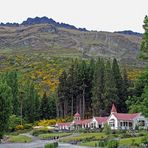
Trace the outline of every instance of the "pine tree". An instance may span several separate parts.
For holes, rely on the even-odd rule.
[[[92,96],[92,101],[93,115],[102,115],[103,113],[104,105],[104,101],[103,103],[104,99],[103,95],[104,93],[104,71],[105,67],[104,65],[104,61],[100,59],[98,59],[96,63],[94,74],[93,81]]]
[[[119,112],[123,112],[124,110],[124,104],[123,106],[121,105],[126,103],[124,101],[126,100],[122,97],[124,97],[123,92],[123,81],[122,77],[118,63],[116,59],[113,60],[112,69],[114,78],[116,87],[117,89],[117,95],[119,100],[117,102],[116,107],[117,105],[117,109]]]
[[[23,103],[23,114],[24,116],[27,121],[32,123],[36,120],[38,119],[38,115],[37,114],[39,110],[39,98],[32,82],[27,82],[25,89],[25,91]]]
[[[17,72],[15,71],[11,71],[13,72],[8,72],[6,75],[6,81],[9,87],[11,87],[12,93],[12,98],[13,96],[12,100],[13,114],[18,115],[19,115],[19,105],[18,90],[18,83]]]
[[[67,91],[68,90],[67,83],[67,74],[64,70],[60,78],[59,79],[58,94],[58,98],[57,103],[58,101],[57,105],[58,103],[59,112],[59,116],[62,117],[62,118],[67,116],[68,106],[68,101],[67,94],[68,96]]]
[[[49,106],[50,108],[49,103],[49,99],[46,94],[46,92],[44,92],[43,98],[41,100],[41,104],[40,109],[41,119],[48,119],[49,117]]]
[[[148,59],[148,16],[146,15],[144,19],[144,23],[143,28],[145,32],[144,31],[144,35],[141,43],[141,57],[145,59]]]
[[[116,93],[117,91],[114,78],[113,75],[113,73],[110,62],[109,61],[106,63],[105,72],[105,81],[104,96],[104,102],[105,106],[104,109],[105,107],[104,113],[107,113],[108,116],[110,114],[110,110],[113,102],[114,103],[117,104],[118,102],[118,98]]]
[[[0,82],[0,138],[1,140],[5,132],[8,128],[9,120],[9,116],[11,115],[12,107],[11,100],[12,102],[12,91],[10,87],[5,83]]]

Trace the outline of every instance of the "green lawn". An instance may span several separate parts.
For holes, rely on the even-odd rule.
[[[141,142],[142,137],[136,137],[132,138],[124,138],[119,141],[119,145],[122,146],[129,146],[133,144],[133,142],[137,144],[140,144]],[[88,142],[82,143],[80,145],[82,146],[86,146],[95,147],[98,142],[99,141],[92,141]]]
[[[10,142],[16,143],[20,142],[21,143],[27,143],[32,141],[32,138],[28,137],[24,135],[19,135],[15,136],[10,136],[9,139]]]
[[[45,134],[40,134],[38,137],[41,139],[47,139],[57,137],[57,136],[62,137],[71,135],[71,133],[49,133]]]
[[[140,144],[141,142],[142,137],[136,137],[132,138],[127,138],[121,139],[119,144],[123,146],[128,146],[132,144],[133,142],[137,144]]]
[[[79,141],[83,142],[81,141],[86,141],[95,140],[93,139],[97,140],[98,138],[98,140],[102,138],[105,138],[106,137],[104,133],[82,133],[76,136],[75,135],[72,137],[64,138],[60,141],[64,142],[77,141],[81,142]]]

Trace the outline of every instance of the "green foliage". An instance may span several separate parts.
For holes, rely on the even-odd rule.
[[[120,143],[116,140],[110,140],[107,144],[107,148],[118,148],[119,144]]]
[[[22,143],[27,143],[32,141],[32,139],[31,138],[24,135],[18,135],[16,136],[11,136],[9,137],[9,141],[13,143],[19,143],[17,142]]]
[[[10,121],[9,124],[9,129],[10,131],[14,131],[17,125],[19,125],[21,122],[21,118],[15,115],[11,115],[9,121]]]
[[[148,16],[146,15],[144,19],[144,23],[143,28],[145,32],[144,33],[143,39],[141,43],[141,55],[140,56],[144,59],[148,59]]]
[[[69,136],[73,133],[48,133],[44,134],[41,134],[37,136],[41,139],[47,140],[45,139],[54,139],[54,137],[60,137]]]
[[[49,132],[48,128],[41,128],[39,129],[33,129],[32,135],[33,134],[35,136],[37,136],[41,134],[49,133],[50,131]]]
[[[12,92],[10,87],[5,83],[2,83],[0,80],[0,140],[3,136],[3,135],[8,128],[9,124],[9,118],[11,114],[12,110],[12,103],[11,105],[12,99]]]
[[[104,127],[103,132],[107,135],[111,134],[111,128],[107,123],[103,125],[105,126]]]
[[[18,78],[17,73],[16,71],[11,71],[5,74],[7,75],[4,77],[6,77],[6,81],[8,85],[11,89],[12,93],[12,106],[13,108],[12,113],[16,115],[19,115],[19,103],[18,96],[19,98],[18,93],[18,80],[17,76]]]
[[[44,148],[57,148],[58,146],[58,142],[53,142],[55,143],[51,143],[45,144]]]
[[[148,76],[148,68],[145,69],[145,70],[139,77],[135,83],[132,94],[132,96],[128,98],[129,99],[125,102],[127,103],[130,110],[130,112],[142,112],[147,118],[148,116],[148,111],[147,107],[148,103],[147,99],[148,97],[148,78],[147,80]]]
[[[40,111],[40,119],[50,119],[55,118],[56,114],[56,106],[54,96],[53,96],[48,97],[46,94],[46,92],[45,92],[41,100]]]
[[[25,117],[25,118],[27,121],[32,123],[33,122],[38,119],[39,119],[39,109],[40,105],[39,101],[39,97],[36,91],[32,82],[28,82],[25,87],[25,91],[23,103],[23,113]]]

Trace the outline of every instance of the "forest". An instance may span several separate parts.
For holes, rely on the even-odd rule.
[[[112,103],[116,105],[118,112],[126,113],[129,112],[140,112],[148,118],[148,66],[142,72],[138,73],[139,77],[133,78],[129,77],[128,68],[120,64],[117,59],[104,59],[99,57],[95,59],[73,58],[50,58],[46,59],[41,56],[37,56],[23,55],[22,57],[18,56],[14,58],[11,56],[7,56],[8,60],[4,59],[7,57],[1,57],[0,88],[0,138],[3,136],[4,132],[8,130],[9,122],[15,115],[15,118],[21,118],[21,123],[34,123],[37,121],[44,119],[71,119],[76,112],[80,113],[82,118],[89,118],[93,116],[105,116],[109,115]],[[145,60],[147,59],[148,52],[148,30],[146,26],[148,26],[148,17],[146,16],[144,28],[145,32],[141,46],[141,58]]]

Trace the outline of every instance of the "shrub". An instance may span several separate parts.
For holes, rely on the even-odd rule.
[[[23,130],[24,128],[24,126],[22,125],[17,125],[15,128],[15,130]]]
[[[24,129],[32,129],[32,124],[28,124],[30,123],[26,124],[28,123],[24,124]]]
[[[148,137],[146,136],[145,136],[141,139],[141,143],[144,144],[148,144]]]
[[[116,140],[110,140],[107,144],[107,148],[118,148],[119,144],[120,143]]]
[[[103,132],[107,135],[109,135],[111,133],[111,129],[109,125],[106,123],[104,126]]]
[[[49,143],[44,146],[44,148],[57,148],[58,146],[58,142],[53,142],[55,143]]]
[[[9,130],[13,132],[14,131],[15,131],[16,126],[20,125],[21,121],[21,118],[15,115],[11,115],[9,119],[10,123],[9,121]]]
[[[48,128],[41,128],[39,129],[34,129],[32,133],[32,135],[37,136],[41,134],[49,133],[49,132]]]

